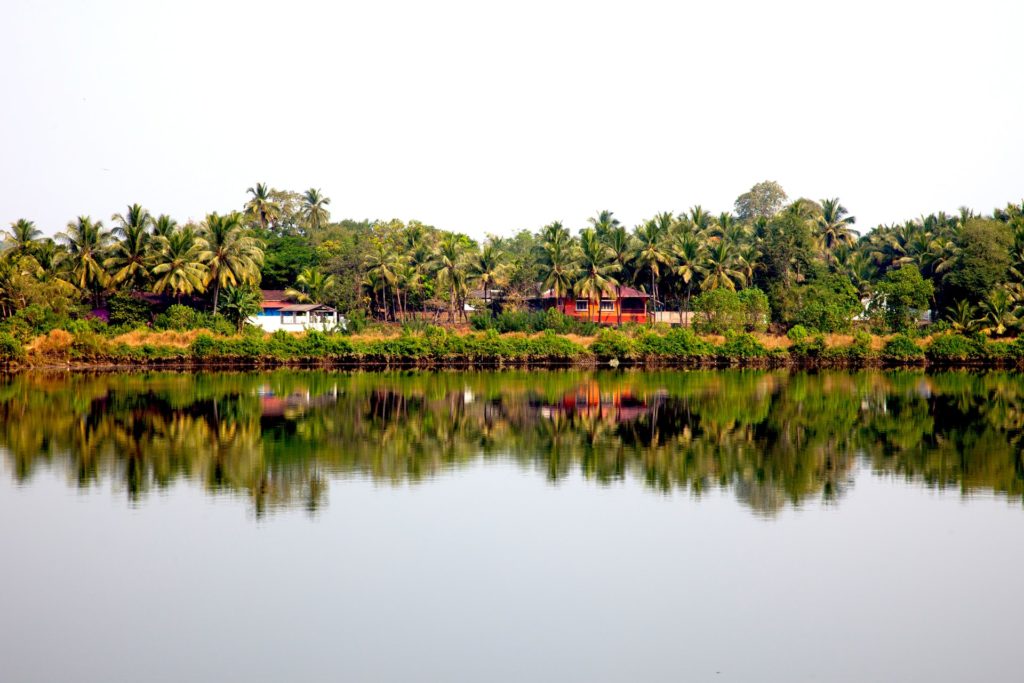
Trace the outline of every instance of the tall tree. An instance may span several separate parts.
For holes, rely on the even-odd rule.
[[[126,284],[129,290],[135,290],[146,280],[151,256],[151,238],[146,225],[135,222],[123,222],[113,229],[113,234],[118,238],[103,265],[112,272],[112,282],[116,285]]]
[[[610,250],[600,238],[595,229],[589,228],[581,231],[580,236],[579,278],[575,284],[575,293],[588,299],[588,318],[592,319],[592,307],[589,302],[596,300],[598,304],[598,310],[600,316],[600,302],[604,294],[613,292],[618,282],[613,275],[620,267],[612,261]]]
[[[212,283],[213,287],[213,312],[217,313],[220,290],[224,286],[254,285],[260,281],[260,269],[264,259],[263,244],[257,239],[247,234],[242,224],[242,216],[235,211],[222,216],[216,213],[209,214],[201,227],[200,235],[205,247],[198,256],[207,268],[207,286]]]
[[[439,243],[434,262],[435,272],[439,283],[448,289],[449,295],[449,323],[455,323],[455,306],[457,302],[459,290],[465,286],[465,274],[463,262],[464,241],[461,236],[449,233],[444,236]]]
[[[734,206],[735,211],[740,220],[747,221],[760,217],[767,219],[771,219],[781,210],[787,199],[787,195],[779,184],[774,181],[767,180],[756,184],[747,192],[740,195],[736,200]]]
[[[622,316],[621,288],[627,269],[632,261],[635,250],[635,242],[624,227],[620,225],[610,231],[606,236],[604,241],[607,247],[610,261],[615,267],[615,272],[619,273],[615,280],[616,297],[617,301],[616,309],[617,313],[617,326],[621,328]]]
[[[57,240],[65,246],[68,251],[72,269],[73,282],[80,290],[93,292],[94,303],[99,304],[99,293],[101,288],[106,286],[109,278],[103,264],[106,258],[111,235],[103,226],[102,221],[93,221],[89,216],[80,216],[74,221],[68,223],[66,230],[57,234]]]
[[[255,187],[247,187],[247,193],[251,195],[245,207],[247,215],[259,225],[262,230],[267,231],[270,225],[280,214],[280,206],[274,199],[271,191],[265,183],[258,183]]]
[[[668,263],[669,259],[665,249],[664,240],[665,235],[657,221],[649,220],[637,227],[634,236],[637,246],[637,250],[634,260],[638,267],[636,275],[646,270],[650,279],[650,293],[656,310],[658,296],[658,289],[657,284],[661,274],[661,268]]]
[[[192,226],[186,226],[177,230],[168,237],[157,237],[152,272],[155,279],[153,287],[155,292],[160,293],[168,291],[180,302],[181,296],[204,292],[207,281],[208,270],[201,255],[208,249],[205,241],[197,236]]]
[[[495,242],[491,240],[483,246],[479,254],[475,255],[472,264],[472,272],[480,283],[483,290],[485,305],[489,310],[490,304],[490,296],[492,288],[503,284],[505,272],[504,256],[501,250]]]
[[[817,239],[821,252],[830,263],[835,261],[834,251],[841,246],[852,246],[856,241],[857,235],[851,226],[856,222],[855,217],[848,214],[848,210],[840,203],[838,198],[821,200],[821,213],[814,218],[817,230]]]
[[[745,278],[744,274],[738,263],[735,245],[731,242],[723,240],[711,245],[706,256],[706,273],[701,288],[705,291],[721,288],[735,291],[738,287],[743,285]]]
[[[0,233],[6,247],[19,257],[32,254],[42,237],[42,231],[38,229],[32,221],[25,219],[20,219],[12,222],[9,229]]]
[[[672,243],[672,269],[679,278],[686,290],[685,303],[685,310],[689,313],[692,291],[694,286],[705,272],[705,246],[697,236],[691,233],[687,233],[680,236]]]
[[[302,199],[301,216],[309,230],[318,231],[329,221],[330,215],[327,207],[330,203],[331,199],[323,195],[319,189],[310,188],[303,195]]]

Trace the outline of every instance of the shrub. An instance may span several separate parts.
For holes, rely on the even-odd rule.
[[[904,362],[921,360],[925,357],[923,349],[919,346],[908,336],[904,334],[897,334],[887,341],[883,349],[882,354],[883,358],[890,361]]]
[[[902,330],[914,326],[923,311],[927,309],[934,291],[932,282],[922,278],[919,270],[912,266],[906,265],[887,274],[885,279],[877,284],[875,295],[871,304],[872,316],[882,321],[891,330]]]
[[[149,324],[151,320],[152,312],[148,303],[134,296],[122,294],[118,294],[108,298],[107,305],[109,313],[109,325],[116,326],[136,327]]]
[[[192,342],[189,348],[190,354],[197,359],[204,359],[216,355],[219,346],[215,339],[210,334],[201,334]]]
[[[844,332],[850,329],[854,317],[862,311],[862,305],[857,291],[848,278],[834,274],[823,276],[808,285],[797,287],[795,294],[795,307],[792,319],[808,328],[827,333]]]
[[[926,351],[926,357],[935,362],[944,362],[974,360],[980,360],[986,357],[985,343],[983,339],[972,339],[959,334],[943,334],[933,338]]]
[[[165,312],[157,316],[155,322],[155,326],[159,329],[167,329],[180,331],[200,328],[200,315],[196,310],[188,306],[178,304],[174,304],[168,308]]]
[[[66,357],[75,341],[74,335],[64,330],[58,329],[54,329],[47,334],[39,338],[34,345],[35,352],[43,356],[58,357]]]
[[[635,348],[633,340],[621,331],[610,329],[603,329],[597,333],[597,338],[590,344],[590,351],[598,358],[603,360],[614,359],[624,360],[633,357]]]
[[[725,358],[737,360],[768,357],[770,354],[769,350],[755,338],[751,335],[747,333],[729,335],[726,342],[719,349],[719,354]]]
[[[810,333],[802,324],[797,324],[790,329],[787,333],[787,338],[794,343],[798,343],[806,340]]]
[[[797,340],[795,340],[789,348],[789,354],[794,358],[808,360],[821,358],[825,356],[827,351],[826,343],[824,337],[819,334],[811,336],[805,335]]]
[[[7,363],[24,359],[25,355],[23,345],[11,334],[4,332],[0,332],[0,361]]]
[[[635,342],[636,354],[641,357],[683,360],[701,358],[713,355],[714,349],[712,345],[698,337],[692,330],[685,328],[677,328],[670,330],[663,335],[652,332],[640,333]]]

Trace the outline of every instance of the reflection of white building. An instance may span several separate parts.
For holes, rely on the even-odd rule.
[[[274,332],[280,330],[299,332],[307,330],[332,330],[339,325],[344,328],[346,321],[336,310],[323,304],[308,303],[302,304],[288,301],[282,290],[264,290],[260,314],[249,317],[248,322],[268,332]]]

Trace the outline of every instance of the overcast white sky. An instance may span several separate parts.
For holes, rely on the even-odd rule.
[[[182,220],[242,206],[246,188],[260,181],[282,189],[322,188],[332,199],[333,217],[415,219],[475,236],[538,227],[557,218],[576,228],[598,209],[612,209],[629,226],[661,210],[682,210],[697,202],[716,212],[731,208],[735,197],[759,180],[776,179],[792,197],[840,196],[862,229],[964,204],[985,212],[1024,197],[1024,2],[699,2],[351,2],[39,2],[0,0],[0,224],[28,216],[49,234],[80,213],[104,219],[133,201]]]

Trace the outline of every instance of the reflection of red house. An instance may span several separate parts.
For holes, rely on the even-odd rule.
[[[622,323],[643,323],[647,321],[646,302],[651,296],[633,288],[622,286],[617,293],[613,290],[599,300],[580,297],[555,297],[551,289],[529,300],[530,307],[536,310],[544,310],[556,308],[566,315],[577,319],[588,320],[604,324],[614,324],[618,322],[620,307]]]
[[[596,381],[579,386],[575,391],[564,394],[558,402],[541,407],[541,415],[550,418],[557,414],[582,417],[591,419],[598,418],[611,423],[623,422],[635,420],[651,410],[650,405],[645,398],[636,396],[628,389],[618,388],[602,392]]]

